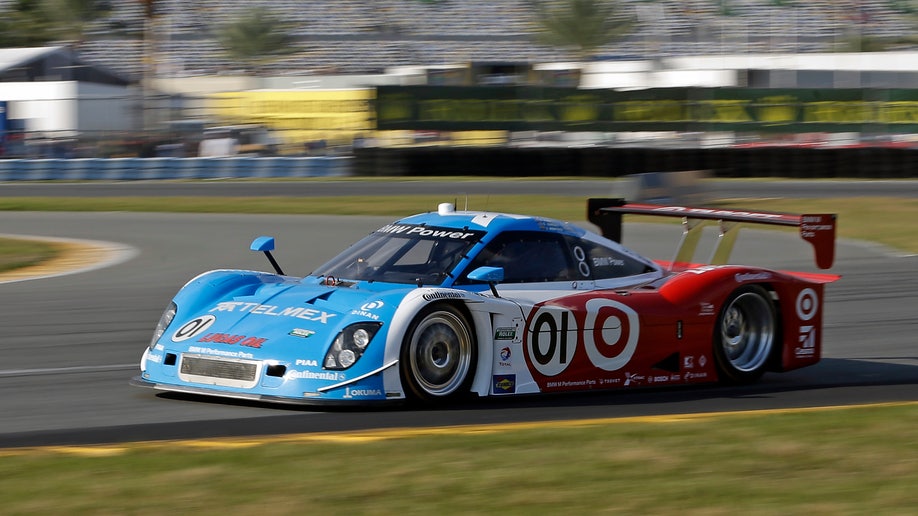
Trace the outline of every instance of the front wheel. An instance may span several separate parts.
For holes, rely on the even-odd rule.
[[[469,392],[477,363],[477,348],[473,334],[465,316],[457,308],[444,304],[429,306],[418,314],[408,331],[400,354],[400,368],[403,381],[414,399],[425,402],[457,398]]]
[[[776,335],[776,319],[774,307],[767,291],[760,286],[750,285],[735,290],[727,299],[719,313],[713,336],[713,353],[719,372],[724,379],[734,383],[750,383],[761,377],[768,365],[775,345]]]

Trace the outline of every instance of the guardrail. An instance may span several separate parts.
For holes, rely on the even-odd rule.
[[[0,181],[83,180],[153,180],[186,179],[320,177],[347,176],[352,174],[353,159],[349,157],[232,157],[228,158],[116,158],[112,159],[92,158],[68,159],[14,159],[0,160]]]

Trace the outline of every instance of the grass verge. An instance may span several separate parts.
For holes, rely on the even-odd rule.
[[[0,272],[17,269],[34,265],[44,262],[58,256],[59,252],[59,248],[55,244],[40,241],[0,238]]]
[[[216,451],[206,443],[173,443],[130,446],[113,454],[73,455],[41,450],[22,453],[0,451],[0,503],[7,514],[67,513],[142,514],[192,513],[199,514],[295,514],[319,512],[373,514],[566,514],[570,513],[691,514],[833,514],[900,513],[918,508],[918,455],[908,451],[918,449],[918,406],[911,404],[778,413],[752,413],[595,422],[529,424],[517,429],[431,432],[417,436],[374,439],[371,434],[301,436],[269,442],[229,442]]]

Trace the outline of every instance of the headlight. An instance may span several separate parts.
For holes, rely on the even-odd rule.
[[[349,368],[360,358],[375,334],[383,324],[378,322],[362,322],[350,325],[343,329],[336,337],[324,360],[324,369],[341,370]]]
[[[163,313],[157,325],[150,343],[149,346],[152,350],[159,338],[160,339],[167,328],[171,323],[175,316],[178,308],[174,302],[170,302],[170,304]]]

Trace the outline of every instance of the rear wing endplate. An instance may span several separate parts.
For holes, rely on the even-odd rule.
[[[742,223],[749,223],[798,227],[801,238],[813,245],[817,267],[828,270],[834,262],[836,226],[837,215],[833,214],[796,214],[769,212],[737,211],[708,208],[628,203],[623,199],[610,199],[594,198],[588,200],[588,220],[598,226],[606,238],[620,242],[622,235],[622,214],[648,215],[683,218],[683,235],[672,264],[687,264],[691,262],[704,227],[714,222],[719,224],[720,232],[716,246],[708,263],[716,265],[725,264],[728,260]]]

